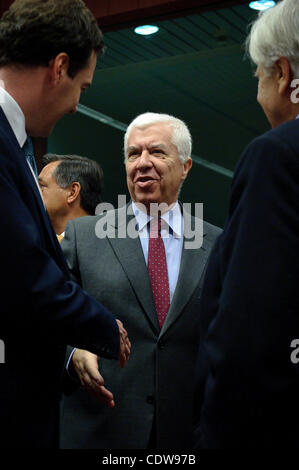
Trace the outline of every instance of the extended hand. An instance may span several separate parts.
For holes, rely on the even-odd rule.
[[[129,358],[130,354],[131,345],[127,332],[123,326],[122,322],[120,320],[116,320],[117,323],[119,328],[120,338],[120,350],[118,360],[121,367],[125,367]]]
[[[80,380],[82,386],[98,401],[105,404],[111,408],[115,406],[113,395],[109,390],[104,387],[104,380],[99,371],[98,364],[98,356],[94,354],[84,350],[76,349],[72,357],[72,366],[76,372]]]

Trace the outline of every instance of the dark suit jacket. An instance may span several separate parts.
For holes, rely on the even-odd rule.
[[[198,326],[198,303],[204,270],[213,242],[221,230],[209,224],[204,224],[203,246],[199,249],[183,249],[179,276],[175,293],[164,326],[160,329],[154,304],[148,272],[139,238],[118,238],[127,221],[132,225],[132,216],[125,217],[126,207],[117,211],[117,217],[111,219],[111,234],[103,239],[97,238],[94,232],[100,217],[85,217],[68,223],[62,247],[73,275],[87,291],[115,312],[125,325],[132,343],[131,357],[125,369],[120,371],[118,366],[106,360],[100,360],[100,369],[105,381],[105,386],[113,392],[116,404],[113,410],[94,401],[83,388],[64,400],[64,410],[61,431],[61,444],[63,448],[146,448],[156,413],[156,432],[159,448],[179,449],[192,447],[192,408],[194,365],[199,335]]]
[[[285,446],[298,446],[299,438],[298,426],[299,420],[299,374],[298,365],[292,363],[290,357],[292,350],[290,346],[292,340],[299,337],[299,121],[295,120],[278,127],[256,139],[248,146],[239,163],[233,181],[228,219],[224,230],[213,249],[207,271],[200,306],[202,339],[197,371],[197,408],[201,410],[199,423],[196,433],[197,446],[205,448],[271,448]],[[202,368],[204,357],[207,365],[205,375]],[[203,405],[199,404],[203,395]]]
[[[66,263],[45,209],[37,187],[23,153],[3,112],[0,107],[0,212],[1,224],[0,237],[1,271],[0,298],[1,303],[0,328],[0,337],[5,343],[5,364],[0,364],[0,414],[1,432],[0,447],[48,447],[58,443],[58,410],[61,380],[66,344],[80,345],[103,354],[108,357],[117,357],[119,348],[119,335],[117,326],[112,315],[70,280]]]

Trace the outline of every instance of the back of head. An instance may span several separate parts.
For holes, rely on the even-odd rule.
[[[277,5],[265,11],[260,13],[257,19],[253,24],[249,35],[247,39],[247,49],[251,58],[256,65],[262,65],[269,74],[275,62],[281,57],[287,58],[290,64],[293,73],[295,77],[299,77],[299,0],[281,0]]]
[[[15,0],[9,9],[3,14],[0,24],[0,67],[11,65],[36,66],[47,66],[51,59],[55,58],[59,53],[64,52],[68,54],[70,61],[68,73],[73,78],[77,72],[86,66],[93,50],[97,53],[102,52],[104,48],[102,35],[95,18],[82,0]]]
[[[170,125],[173,129],[172,137],[171,141],[177,148],[180,160],[183,164],[191,155],[192,151],[192,140],[190,132],[186,124],[181,120],[173,116],[166,114],[148,112],[142,114],[138,116],[131,122],[126,131],[124,138],[124,146],[125,160],[126,158],[126,152],[128,139],[131,131],[134,127],[141,129],[146,128],[157,123],[165,123]]]
[[[102,200],[102,194],[104,186],[104,178],[103,171],[100,165],[95,161],[85,157],[74,155],[66,155],[46,154],[43,158],[43,160],[46,165],[55,161],[61,161],[55,169],[52,175],[55,179],[58,185],[62,188],[66,188],[74,182],[79,182],[81,187],[80,194],[80,205],[82,209],[90,215],[95,215],[95,210],[97,206]]]

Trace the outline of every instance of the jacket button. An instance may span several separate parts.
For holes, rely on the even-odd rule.
[[[146,402],[149,404],[154,404],[154,396],[152,395],[148,395],[146,399]]]
[[[160,340],[158,342],[158,348],[161,350],[165,350],[166,348],[166,343],[165,345],[164,341]]]

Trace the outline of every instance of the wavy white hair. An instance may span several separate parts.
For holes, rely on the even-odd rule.
[[[250,33],[246,41],[247,51],[253,62],[257,65],[263,66],[266,72],[270,74],[275,63],[280,57],[284,57],[288,59],[295,78],[299,78],[299,0],[281,0],[277,5],[261,13],[252,25]]]
[[[179,157],[183,165],[191,155],[192,151],[192,140],[190,132],[186,124],[181,120],[170,115],[157,113],[148,112],[142,114],[138,116],[131,122],[126,131],[124,138],[124,149],[125,161],[126,157],[127,144],[130,133],[133,128],[143,129],[153,124],[159,123],[161,122],[166,123],[173,127],[173,131],[171,141],[177,148]]]

